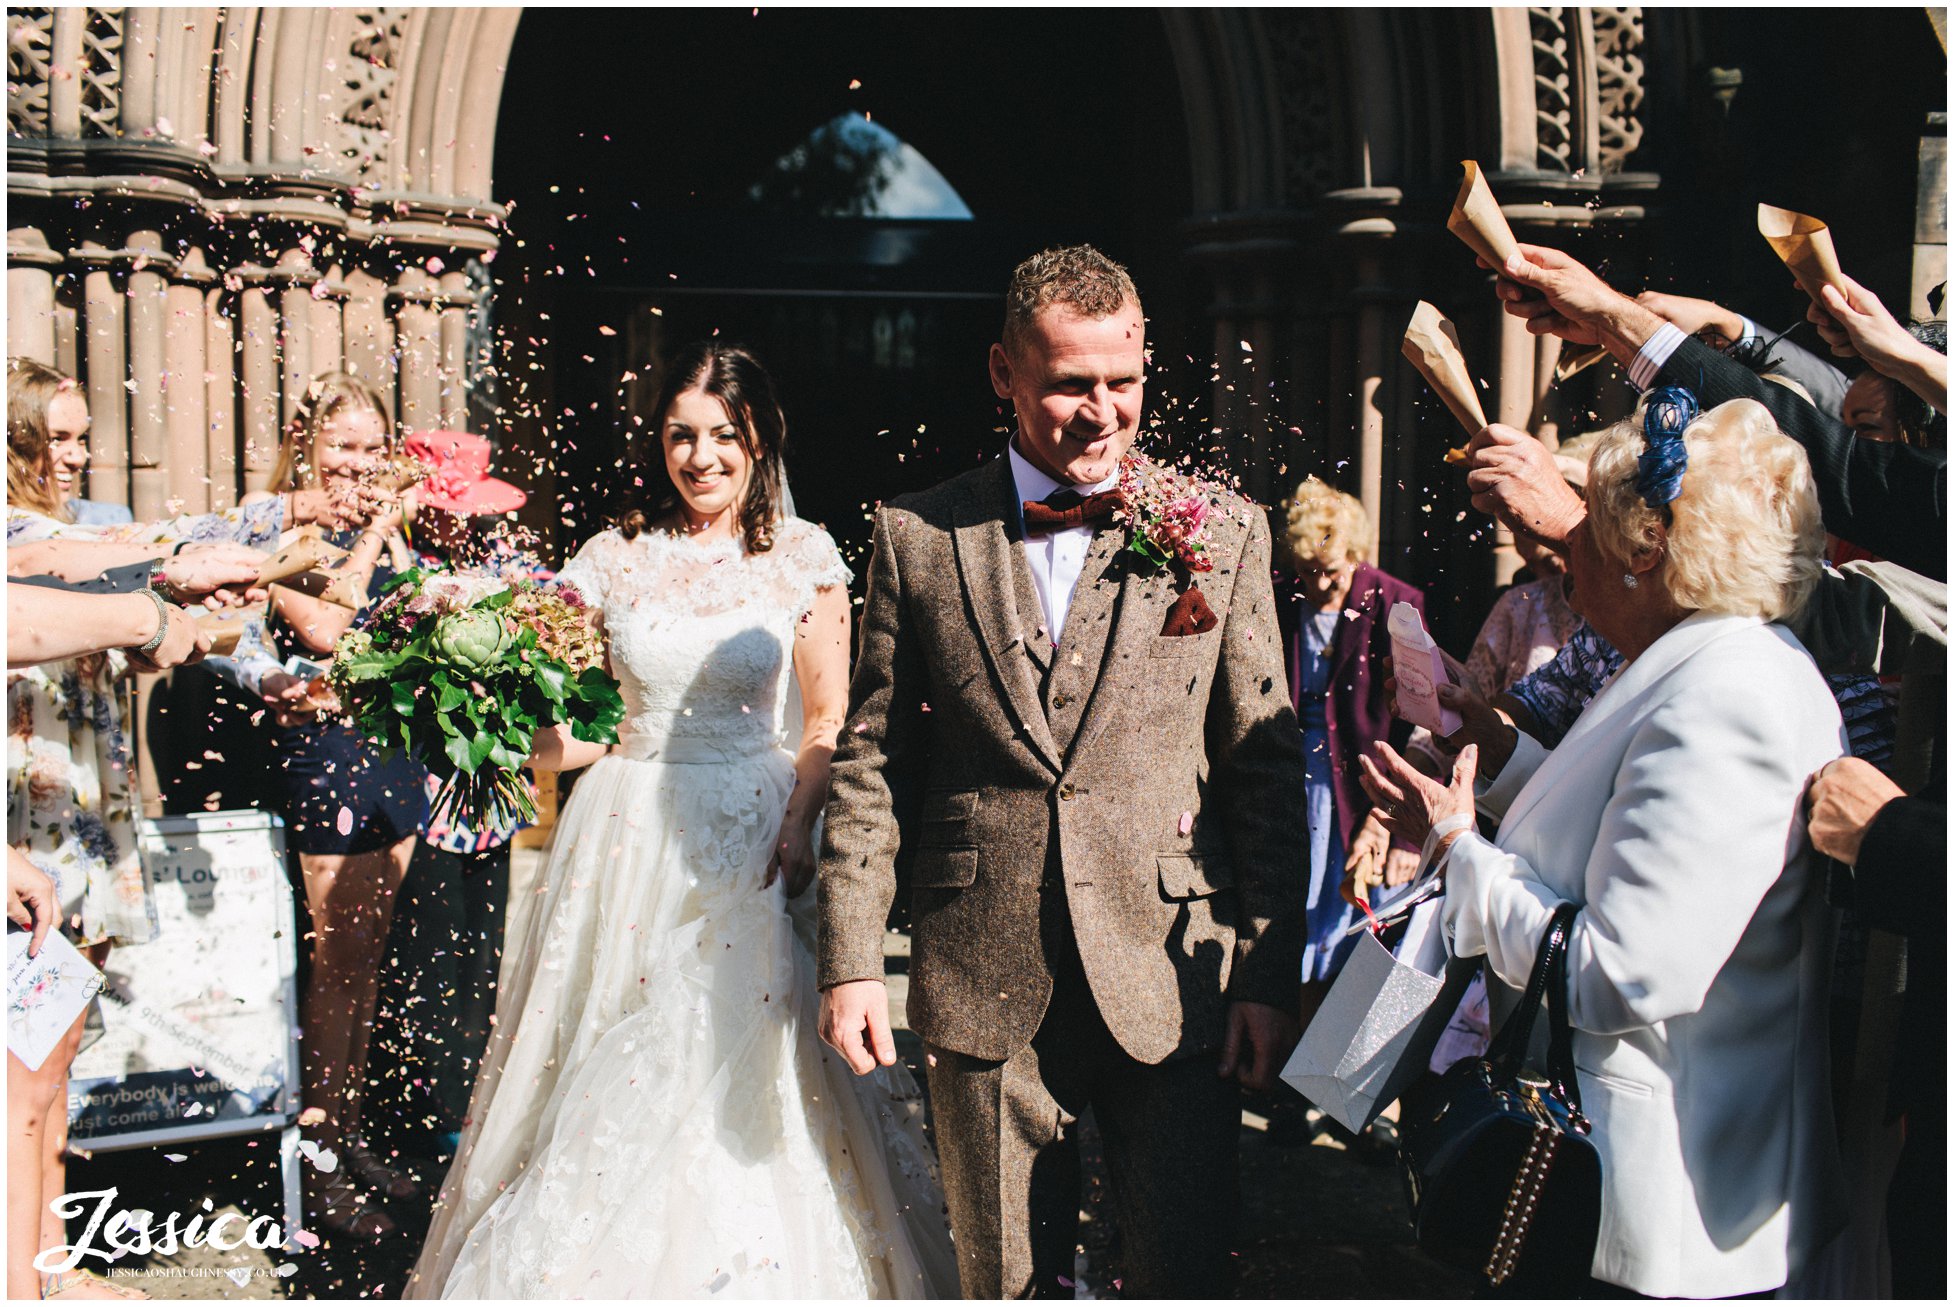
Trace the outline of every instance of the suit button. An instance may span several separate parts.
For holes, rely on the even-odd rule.
[[[1058,709],[1064,709],[1070,701],[1069,696],[1063,693],[1054,694],[1053,701],[1053,706]]]
[[[1074,797],[1075,793],[1073,785],[1069,782],[1061,785],[1058,792],[1060,799],[1069,801]]]

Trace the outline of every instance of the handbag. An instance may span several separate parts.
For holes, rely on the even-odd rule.
[[[1401,1123],[1401,1161],[1419,1246],[1432,1257],[1482,1274],[1489,1287],[1527,1296],[1565,1296],[1587,1286],[1599,1232],[1602,1167],[1587,1118],[1582,1113],[1565,1003],[1567,941],[1578,906],[1564,903],[1556,910],[1539,948],[1525,993],[1492,1042],[1485,1058],[1465,1060],[1406,1095]],[[1546,1075],[1523,1068],[1539,1008],[1550,987],[1556,998],[1549,1006],[1550,1036]]]

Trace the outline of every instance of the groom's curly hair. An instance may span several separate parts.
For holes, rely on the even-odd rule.
[[[1087,317],[1104,318],[1116,313],[1129,300],[1139,307],[1138,291],[1126,269],[1090,245],[1049,248],[1029,257],[1015,268],[1006,291],[1002,343],[1009,354],[1018,357],[1027,332],[1040,312],[1056,303]]]
[[[648,419],[646,434],[650,443],[637,460],[636,485],[627,491],[628,501],[614,524],[627,541],[678,508],[680,496],[665,467],[662,425],[677,396],[697,388],[723,402],[750,462],[748,489],[740,510],[739,523],[749,553],[764,553],[772,548],[780,514],[782,453],[786,438],[786,421],[769,375],[749,349],[708,338],[686,346],[669,362]]]

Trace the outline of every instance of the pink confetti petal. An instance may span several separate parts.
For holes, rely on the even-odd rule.
[[[317,1248],[321,1241],[317,1235],[307,1230],[299,1230],[294,1233],[294,1239],[300,1246],[308,1248]]]
[[[342,836],[349,836],[353,828],[353,814],[348,806],[342,805],[337,814],[336,823],[338,833]]]
[[[1193,820],[1192,813],[1185,810],[1180,816],[1178,827],[1178,833],[1184,836],[1190,834]]]

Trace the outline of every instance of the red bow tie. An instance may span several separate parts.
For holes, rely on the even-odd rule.
[[[1026,536],[1042,536],[1059,530],[1097,524],[1110,518],[1121,502],[1117,489],[1083,495],[1072,489],[1061,489],[1041,501],[1026,501],[1022,504]]]

